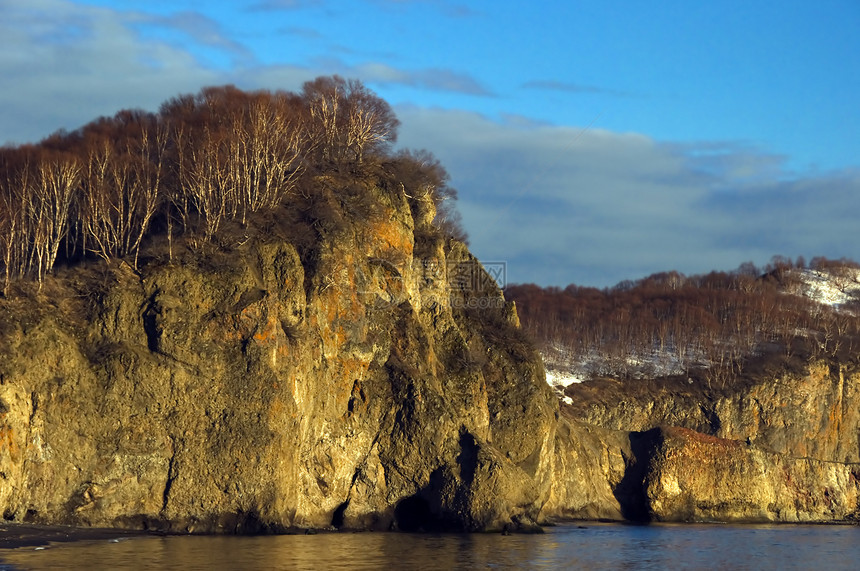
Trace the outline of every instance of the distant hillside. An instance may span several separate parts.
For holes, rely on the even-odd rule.
[[[854,358],[860,345],[860,265],[853,261],[814,258],[809,265],[777,257],[763,269],[745,263],[737,271],[688,276],[675,272],[658,273],[635,282],[625,282],[604,290],[571,285],[564,289],[515,284],[506,289],[507,298],[516,301],[523,328],[536,340],[546,360],[549,381],[562,384],[598,377],[629,379],[684,375],[725,386],[738,376],[751,359],[768,355],[813,357],[822,356],[844,360]]]
[[[549,381],[559,398],[561,418],[601,436],[603,442],[620,433],[631,449],[619,452],[626,471],[611,489],[626,518],[650,521],[712,521],[855,522],[860,518],[860,472],[858,438],[860,423],[860,334],[858,304],[860,268],[850,260],[815,259],[809,265],[778,258],[761,270],[747,263],[736,271],[687,277],[672,271],[604,290],[570,287],[563,290],[523,286],[509,287],[508,296],[516,300],[523,327],[540,342]],[[607,452],[592,453],[589,461],[598,466],[612,466],[612,444]]]

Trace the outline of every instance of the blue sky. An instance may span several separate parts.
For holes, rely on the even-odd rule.
[[[432,0],[255,0],[249,2],[61,0],[0,0],[0,143],[35,141],[59,128],[73,129],[97,117],[131,107],[155,110],[164,99],[209,85],[233,83],[240,87],[297,90],[305,80],[334,73],[360,79],[392,105],[401,121],[400,145],[433,151],[450,171],[473,250],[482,261],[507,261],[509,280],[554,285],[578,284],[604,286],[673,268],[688,274],[736,267],[747,260],[763,265],[773,254],[860,258],[860,244],[855,238],[860,205],[860,45],[860,4],[855,0],[690,2],[681,0],[540,2]]]

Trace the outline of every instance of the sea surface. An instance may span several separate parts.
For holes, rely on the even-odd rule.
[[[860,527],[821,525],[749,525],[695,524],[643,526],[595,523],[576,523],[547,528],[545,534],[529,535],[469,534],[341,533],[245,537],[227,536],[194,536],[138,537],[88,540],[0,550],[0,570],[23,569],[209,569],[388,569],[712,569],[857,569],[860,565]]]

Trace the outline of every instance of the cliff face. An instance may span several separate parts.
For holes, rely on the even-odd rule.
[[[249,531],[295,527],[492,529],[530,526],[550,494],[558,408],[544,381],[541,361],[528,343],[519,338],[502,295],[461,243],[424,239],[420,255],[415,252],[415,225],[428,224],[433,212],[413,215],[402,192],[379,193],[376,218],[321,231],[313,249],[301,251],[287,241],[255,238],[143,265],[138,273],[123,263],[71,269],[46,282],[42,291],[0,301],[0,505],[4,519],[30,522],[163,528],[180,531]]]
[[[739,441],[713,437],[682,428],[666,428],[652,431],[645,436],[654,447],[643,483],[649,511],[655,519],[666,521],[774,521],[787,522],[810,521],[838,521],[855,518],[860,496],[860,466],[780,454],[747,445]]]
[[[860,498],[860,374],[850,367],[814,363],[796,372],[765,371],[735,388],[705,390],[685,381],[594,382],[568,387],[574,405],[562,408],[545,382],[541,359],[516,326],[516,311],[462,244],[427,233],[434,211],[410,206],[404,192],[376,189],[370,218],[343,217],[338,224],[318,225],[313,241],[284,239],[277,231],[232,233],[230,239],[168,256],[154,253],[136,271],[124,263],[90,264],[61,271],[38,291],[26,287],[0,304],[0,508],[6,520],[209,532],[248,532],[306,527],[324,528],[484,530],[530,528],[536,521],[557,517],[682,521],[838,521],[855,519]]]
[[[802,369],[764,371],[731,388],[703,389],[682,381],[602,381],[570,387],[567,392],[574,404],[564,409],[564,415],[610,434],[627,434],[630,444],[607,445],[607,455],[615,451],[624,458],[624,476],[607,478],[626,518],[668,521],[855,521],[860,505],[860,469],[857,440],[860,433],[860,404],[857,399],[860,376],[852,367],[813,362]]]
[[[641,431],[662,425],[680,426],[722,438],[749,441],[763,448],[792,456],[853,463],[860,462],[860,372],[847,365],[834,365],[817,360],[802,369],[790,372],[784,370],[764,371],[737,388],[704,390],[677,383],[668,386],[661,381],[638,381],[622,384],[610,380],[570,388],[570,392],[577,397],[569,413],[590,423],[608,428]]]

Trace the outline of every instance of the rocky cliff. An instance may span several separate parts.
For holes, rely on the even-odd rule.
[[[765,449],[794,456],[852,463],[860,462],[860,371],[850,364],[814,360],[793,369],[775,366],[759,369],[728,387],[702,388],[702,383],[643,380],[628,382],[604,380],[571,387],[568,392],[578,398],[567,410],[570,415],[607,428],[640,431],[663,425],[681,426],[721,438],[748,441]]]
[[[533,529],[536,522],[558,517],[658,520],[834,521],[856,518],[860,437],[857,358],[860,321],[782,294],[790,276],[782,261],[762,280],[745,271],[688,280],[676,272],[655,275],[628,289],[575,288],[541,293],[536,285],[521,288],[521,300],[556,299],[543,309],[566,307],[567,317],[523,310],[525,328],[555,341],[566,335],[593,339],[564,358],[604,353],[610,366],[594,370],[627,377],[691,371],[701,363],[720,363],[720,383],[699,379],[603,380],[569,387],[562,407],[546,383],[543,365],[514,308],[462,242],[446,171],[429,152],[391,150],[399,122],[388,105],[359,82],[334,76],[307,82],[300,93],[241,91],[229,85],[167,100],[157,113],[126,110],[32,145],[0,149],[0,501],[3,520],[207,532],[279,531],[294,528],[445,530]],[[753,372],[736,348],[771,345],[782,338],[818,349],[831,360],[787,363]],[[858,281],[858,270],[840,271],[821,261],[792,288],[818,292],[827,275]],[[663,369],[635,364],[656,343],[664,350],[669,340],[680,348]],[[647,297],[651,313],[631,310]],[[743,364],[745,379],[727,379]],[[550,327],[534,327],[542,314]]]
[[[88,262],[58,271],[40,286],[23,284],[0,302],[0,503],[4,520],[200,532],[248,532],[314,528],[430,530],[532,529],[536,523],[557,517],[679,521],[843,521],[855,519],[860,496],[858,372],[850,365],[820,362],[764,369],[742,382],[711,390],[683,379],[624,382],[605,380],[568,387],[574,405],[561,407],[546,383],[540,357],[518,327],[516,311],[462,243],[432,233],[433,208],[410,205],[405,189],[365,182],[363,216],[341,216],[336,224],[312,224],[313,237],[298,237],[275,218],[255,227],[236,227],[215,243],[152,245],[136,270],[124,262]]]
[[[137,272],[125,263],[93,263],[59,271],[40,288],[25,286],[0,304],[0,506],[6,520],[97,526],[141,527],[194,532],[245,532],[294,528],[447,529],[479,530],[531,527],[550,494],[558,407],[543,379],[541,359],[514,326],[515,314],[494,283],[461,243],[424,233],[416,244],[416,226],[429,225],[434,212],[413,212],[401,190],[370,189],[375,214],[371,219],[345,218],[337,226],[319,228],[310,248],[277,237],[277,228],[251,234],[233,233],[231,240],[144,260]]]
[[[574,404],[562,407],[564,416],[601,434],[591,460],[584,463],[600,474],[589,481],[599,482],[603,475],[623,515],[630,519],[669,521],[856,521],[860,504],[860,467],[857,441],[860,430],[860,407],[857,401],[860,375],[853,365],[817,361],[789,366],[772,362],[724,388],[706,388],[690,379],[641,380],[626,382],[607,380],[570,386],[566,392]]]

